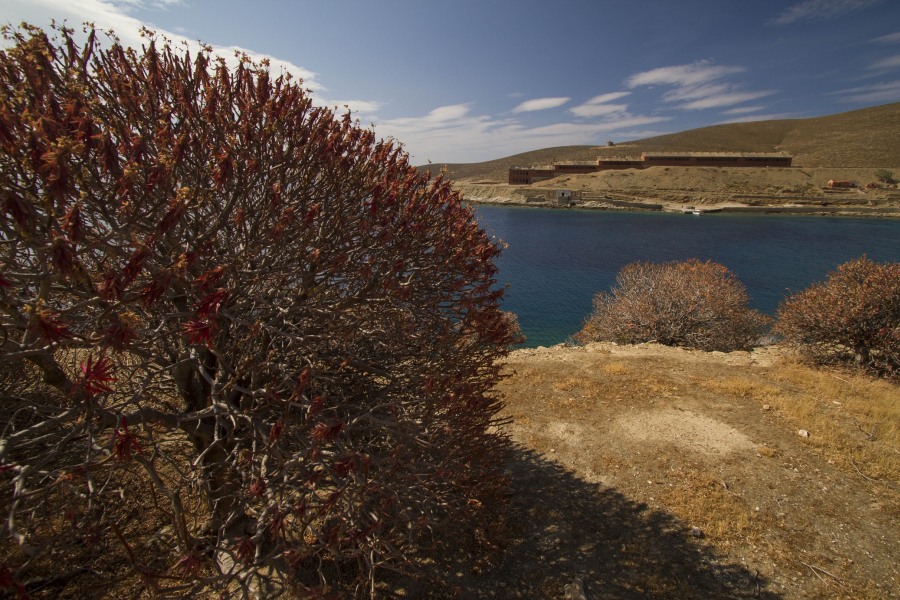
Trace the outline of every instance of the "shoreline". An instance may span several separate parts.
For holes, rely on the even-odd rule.
[[[694,205],[683,203],[661,202],[657,203],[634,201],[619,201],[612,199],[608,201],[591,201],[577,202],[570,206],[559,206],[547,201],[516,200],[509,198],[488,198],[467,196],[461,192],[462,199],[466,202],[473,204],[551,209],[556,210],[596,210],[612,212],[663,212],[681,214],[688,214],[695,212],[701,214],[766,214],[882,218],[900,219],[900,207],[875,207],[864,205],[824,206],[758,205],[749,205],[730,202],[714,204]]]
[[[900,218],[900,189],[896,183],[879,182],[875,168],[761,168],[651,167],[646,169],[611,170],[579,175],[567,175],[530,185],[514,185],[495,180],[455,180],[452,185],[465,201],[478,204],[556,208],[568,208],[557,205],[556,190],[569,190],[578,209],[621,211],[641,211],[766,214]],[[851,187],[831,185],[832,181],[848,181]]]

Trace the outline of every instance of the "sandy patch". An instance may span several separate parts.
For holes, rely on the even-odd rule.
[[[686,450],[717,456],[754,448],[755,446],[751,439],[738,430],[718,420],[687,410],[667,408],[623,414],[612,423],[613,437],[648,444],[661,445],[674,445]]]

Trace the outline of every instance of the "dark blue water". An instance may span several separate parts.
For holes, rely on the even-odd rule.
[[[504,308],[517,314],[529,347],[563,342],[579,330],[592,307],[594,293],[609,290],[620,267],[635,261],[659,262],[694,258],[719,262],[734,272],[747,288],[753,307],[771,315],[789,291],[800,291],[813,282],[823,280],[837,265],[865,254],[876,262],[900,262],[900,219],[865,219],[791,216],[707,214],[702,216],[640,212],[622,213],[581,210],[486,206],[477,207],[478,220],[488,233],[509,245],[498,262],[501,282],[509,286]]]

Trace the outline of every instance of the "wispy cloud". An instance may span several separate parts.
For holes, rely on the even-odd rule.
[[[900,67],[900,53],[880,60],[867,67],[872,70],[879,69],[889,69],[893,68]]]
[[[329,106],[336,107],[338,112],[342,112],[341,109],[347,108],[353,113],[359,115],[372,115],[382,108],[383,103],[367,100],[334,100],[329,103]]]
[[[81,0],[77,3],[66,0],[5,0],[14,4],[17,21],[24,20],[43,27],[49,26],[50,16],[60,22],[65,21],[68,26],[79,30],[79,25],[84,22],[92,22],[101,30],[112,29],[124,45],[139,48],[148,41],[140,35],[141,30],[146,24],[132,15],[133,11],[140,9],[165,9],[184,4],[184,0]],[[213,52],[223,57],[230,64],[236,64],[235,53],[243,54],[257,62],[267,60],[272,74],[289,73],[295,78],[302,80],[303,87],[311,92],[312,98],[317,105],[335,108],[339,113],[347,109],[358,115],[371,116],[383,107],[383,103],[366,99],[342,100],[332,100],[327,97],[327,88],[319,82],[317,73],[288,61],[243,47],[218,45],[213,47]],[[176,48],[189,48],[193,54],[200,48],[199,42],[192,38],[190,33],[179,26],[170,31],[151,27],[158,36],[168,38]]]
[[[758,91],[756,92],[733,92],[718,94],[694,100],[679,107],[686,110],[698,110],[731,106],[745,102],[754,100],[774,94],[774,91]]]
[[[669,86],[674,87],[661,95],[664,102],[679,102],[678,108],[685,110],[698,110],[731,106],[775,94],[772,90],[760,91],[745,91],[735,84],[721,79],[746,71],[743,67],[737,66],[716,65],[709,61],[704,60],[688,64],[658,68],[633,75],[626,80],[626,85],[631,88],[646,86]]]
[[[883,0],[805,0],[787,8],[772,20],[770,24],[778,26],[788,25],[800,21],[816,21],[830,19],[880,3]]]
[[[568,97],[551,97],[549,98],[541,98],[528,100],[521,103],[512,110],[513,113],[531,112],[555,108],[567,103],[571,99]]]
[[[829,95],[840,95],[842,101],[856,103],[875,103],[900,101],[900,79],[892,81],[878,83],[831,92]]]
[[[5,16],[16,14],[14,25],[24,21],[43,27],[49,26],[51,17],[58,22],[65,21],[69,27],[78,28],[83,22],[92,22],[101,30],[112,29],[124,45],[139,48],[147,42],[141,35],[141,30],[146,24],[129,14],[135,9],[172,7],[181,4],[183,0],[80,0],[76,3],[69,0],[6,0],[11,9]],[[255,61],[268,60],[273,73],[287,72],[296,78],[302,79],[304,87],[312,91],[319,104],[328,105],[332,104],[320,94],[327,90],[317,79],[317,73],[288,61],[238,46],[213,46],[213,52],[223,57],[231,64],[236,64],[235,52],[243,53]],[[157,34],[170,40],[178,46],[186,46],[194,53],[200,48],[199,43],[177,31],[170,31],[154,28]]]
[[[800,117],[801,115],[797,113],[771,113],[769,114],[764,114],[748,115],[727,120],[720,122],[720,124],[763,121],[787,119]]]
[[[582,104],[574,107],[569,110],[570,113],[578,117],[585,118],[616,115],[622,115],[627,111],[628,104],[608,104],[608,103],[628,96],[631,92],[613,92],[599,95],[594,97]]]
[[[631,92],[626,92],[615,92],[598,95],[589,100],[584,104],[602,104],[615,101],[625,97],[631,94]]]
[[[696,86],[710,82],[730,74],[744,72],[744,67],[714,65],[710,61],[702,60],[690,64],[656,68],[630,76],[626,81],[626,85],[633,89],[641,86],[664,85],[687,86]]]
[[[731,90],[733,85],[729,83],[721,83],[711,84],[681,86],[667,92],[663,96],[664,101],[671,102],[693,100],[704,98],[725,93]]]
[[[768,107],[758,105],[756,106],[747,106],[735,108],[723,111],[723,114],[727,114],[738,115],[756,112],[763,110]]]
[[[614,118],[595,123],[563,122],[531,128],[516,118],[498,118],[473,113],[471,104],[460,104],[435,109],[422,117],[385,119],[374,123],[379,136],[389,136],[402,141],[414,152],[413,161],[424,162],[428,159],[445,162],[475,162],[518,153],[524,150],[564,145],[604,143],[613,133],[669,120],[669,118],[620,114]]]
[[[619,114],[626,112],[628,105],[624,104],[591,104],[587,103],[573,108],[568,111],[576,116],[585,118],[603,116],[607,116]]]
[[[895,33],[886,35],[875,38],[869,41],[873,43],[889,44],[900,43],[900,31]]]

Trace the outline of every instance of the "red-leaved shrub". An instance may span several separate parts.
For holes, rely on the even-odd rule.
[[[149,37],[142,52],[100,43],[92,30],[81,47],[64,28],[51,36],[28,26],[4,32],[10,46],[0,53],[0,322],[2,333],[0,488],[5,531],[19,548],[4,551],[15,582],[43,581],[41,594],[56,595],[64,585],[100,592],[129,578],[165,596],[189,597],[210,590],[274,596],[291,587],[303,595],[331,592],[369,594],[382,570],[414,570],[435,545],[499,506],[505,438],[493,429],[500,402],[490,391],[498,376],[496,361],[515,340],[514,324],[500,312],[493,260],[499,252],[446,181],[419,175],[401,149],[314,103],[299,84],[241,56],[233,69],[206,50],[191,54]]]
[[[826,281],[813,284],[809,288],[786,299],[778,309],[776,331],[784,336],[785,342],[797,348],[801,354],[819,364],[856,364],[876,374],[894,378],[900,377],[900,263],[876,263],[862,257],[841,265],[828,275]]]
[[[712,351],[729,351],[756,346],[770,319],[748,307],[748,296],[743,285],[725,266],[709,261],[690,260],[685,262],[651,263],[638,262],[625,265],[617,275],[616,284],[610,293],[600,292],[594,298],[594,311],[575,338],[578,342],[608,341],[627,344],[649,342]]]

